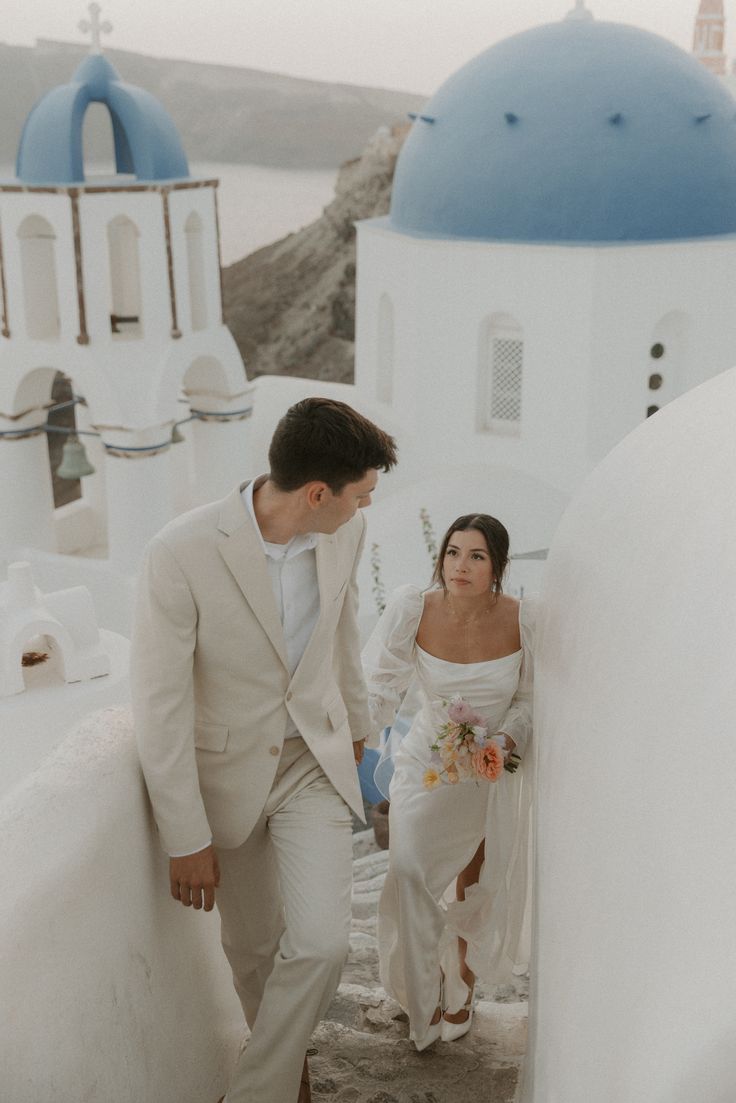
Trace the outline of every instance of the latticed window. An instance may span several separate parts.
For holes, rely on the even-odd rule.
[[[479,335],[479,370],[478,377],[476,427],[478,431],[520,436],[521,431],[523,362],[524,354],[524,335],[522,327],[511,314],[497,313],[486,317],[481,324]]]
[[[519,422],[521,417],[522,376],[523,360],[523,342],[520,338],[493,337],[491,348],[490,422]]]

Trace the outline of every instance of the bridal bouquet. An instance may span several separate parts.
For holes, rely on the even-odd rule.
[[[443,783],[456,784],[461,781],[484,779],[490,782],[498,780],[503,770],[515,773],[521,758],[513,752],[505,763],[504,742],[503,736],[490,733],[487,722],[460,696],[455,696],[449,702],[442,702],[447,711],[447,720],[442,723],[431,747],[433,765],[425,771],[423,781],[426,788],[433,789]]]

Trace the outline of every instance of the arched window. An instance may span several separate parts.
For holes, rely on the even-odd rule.
[[[205,279],[203,244],[203,230],[201,218],[196,212],[192,212],[188,217],[185,224],[191,326],[194,331],[205,328],[207,324],[206,284]]]
[[[683,311],[675,310],[664,316],[654,328],[651,334],[646,356],[645,369],[646,385],[644,406],[647,418],[683,392],[685,386],[684,374],[688,353],[689,319]]]
[[[524,345],[522,328],[511,315],[497,314],[488,318],[481,329],[481,339],[478,406],[478,427],[481,431],[519,434],[521,424]]]
[[[393,397],[394,351],[394,311],[393,304],[389,296],[384,293],[380,299],[378,309],[377,351],[376,374],[376,397],[378,401],[391,404]]]
[[[130,218],[121,215],[113,219],[107,226],[110,270],[111,304],[110,316],[112,334],[116,339],[138,337],[142,335],[140,266],[138,241],[139,231]]]
[[[24,311],[26,331],[29,338],[50,340],[60,336],[60,324],[55,251],[55,234],[50,222],[37,215],[30,215],[22,222],[18,231],[20,248]]]

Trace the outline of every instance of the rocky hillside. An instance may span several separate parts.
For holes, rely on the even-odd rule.
[[[317,221],[280,241],[263,248],[224,270],[225,319],[237,342],[251,379],[259,374],[281,374],[343,382],[353,381],[354,356],[356,247],[354,221],[384,215],[388,212],[395,163],[409,126],[403,123],[379,129],[360,158],[343,164],[337,180],[335,197]]]
[[[108,48],[105,54],[126,81],[144,87],[161,101],[173,117],[190,161],[216,161],[290,168],[335,168],[345,159],[356,156],[379,126],[386,125],[423,105],[424,97],[388,90],[306,80],[250,69],[157,58]],[[35,47],[0,45],[0,162],[14,163],[24,119],[39,96],[59,84],[66,83],[88,51],[81,45],[39,40]],[[107,159],[110,140],[104,133],[106,124],[99,114],[91,119],[92,133],[85,132],[85,146],[91,160]]]

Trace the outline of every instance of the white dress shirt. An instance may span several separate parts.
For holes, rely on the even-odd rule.
[[[283,628],[290,673],[294,674],[312,634],[320,612],[320,602],[316,562],[317,535],[313,533],[296,535],[287,544],[275,544],[264,540],[257,522],[253,502],[254,487],[260,480],[254,480],[242,491],[241,496],[263,546],[275,602]],[[293,722],[289,717],[285,738],[290,738],[299,734]]]
[[[263,546],[275,602],[283,628],[290,674],[294,674],[312,634],[320,612],[320,601],[316,562],[317,535],[312,533],[296,535],[287,544],[275,544],[264,540],[259,527],[253,504],[254,487],[262,481],[263,475],[248,484],[241,493],[241,497]],[[292,719],[288,716],[284,738],[289,739],[300,735]],[[190,853],[196,853],[210,845],[209,841]],[[187,856],[182,854],[170,854],[171,858]]]

